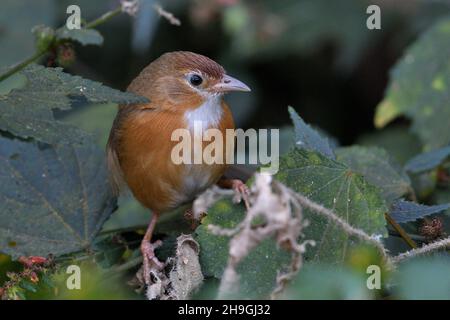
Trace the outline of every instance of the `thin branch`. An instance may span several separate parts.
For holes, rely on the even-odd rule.
[[[43,56],[44,56],[47,51],[39,51],[35,53],[35,54],[19,63],[8,69],[7,70],[7,71],[0,75],[0,82],[6,79],[21,70],[28,65],[36,61],[42,57]]]
[[[399,234],[401,237],[411,248],[416,249],[417,247],[417,245],[412,239],[398,223],[393,219],[389,213],[385,213],[385,217],[386,219],[391,225]]]
[[[177,18],[171,13],[162,8],[162,6],[158,4],[156,4],[155,3],[154,8],[159,15],[167,20],[170,24],[174,25],[179,26],[181,25],[181,21]]]
[[[107,12],[101,16],[90,22],[85,25],[84,28],[88,29],[97,27],[98,26],[108,21],[114,17],[118,15],[122,12],[122,6],[121,8],[120,6],[115,9],[111,11]]]

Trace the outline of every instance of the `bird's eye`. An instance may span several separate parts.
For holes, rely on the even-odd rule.
[[[202,84],[203,80],[202,77],[196,74],[192,74],[194,75],[191,75],[189,79],[190,83],[194,86],[198,86]]]

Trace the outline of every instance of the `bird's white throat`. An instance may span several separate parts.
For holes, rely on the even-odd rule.
[[[222,100],[222,95],[212,95],[208,96],[204,103],[195,109],[193,110],[186,111],[184,115],[189,130],[194,130],[194,124],[202,123],[202,129],[205,130],[209,128],[217,128],[223,115]]]

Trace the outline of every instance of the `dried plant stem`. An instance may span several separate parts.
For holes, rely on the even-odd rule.
[[[404,240],[411,248],[416,249],[417,247],[417,245],[412,239],[405,231],[389,214],[390,213],[385,213],[385,217],[386,219],[391,225],[399,234]]]
[[[319,204],[314,202],[307,198],[290,190],[293,199],[297,200],[301,206],[307,207],[319,214],[334,222],[345,232],[350,236],[354,236],[375,246],[378,250],[382,256],[385,261],[390,264],[391,260],[387,253],[385,248],[381,242],[370,236],[362,230],[354,227],[349,224],[338,216],[332,211]]]
[[[155,11],[162,17],[166,19],[169,23],[176,26],[180,26],[181,25],[181,21],[177,18],[170,12],[166,11],[161,5],[157,4],[155,4],[154,7]]]
[[[449,238],[443,239],[424,246],[420,248],[414,249],[398,255],[392,258],[393,263],[398,263],[406,259],[412,258],[413,257],[430,253],[434,251],[450,247],[450,236]]]

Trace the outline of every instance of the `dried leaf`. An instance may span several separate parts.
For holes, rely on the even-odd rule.
[[[203,282],[203,276],[199,260],[199,250],[200,252],[199,244],[193,239],[191,235],[182,235],[177,238],[176,260],[174,267],[170,273],[169,277],[173,291],[172,296],[178,300],[185,300],[189,298],[193,292],[194,292],[200,287]]]

